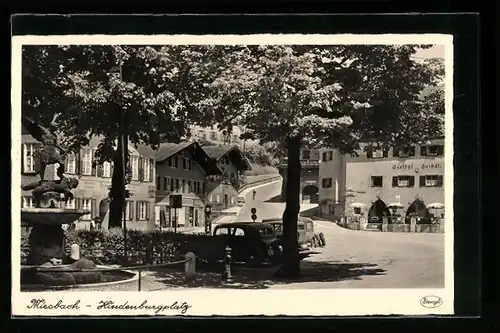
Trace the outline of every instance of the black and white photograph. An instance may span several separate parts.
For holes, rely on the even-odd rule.
[[[451,35],[339,35],[151,36],[26,36],[13,38],[12,136],[12,229],[13,313],[47,315],[70,313],[74,315],[245,315],[308,314],[327,315],[387,314],[453,314],[453,199],[452,36]],[[337,299],[358,299],[351,304]]]

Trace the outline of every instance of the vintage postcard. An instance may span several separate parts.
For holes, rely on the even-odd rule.
[[[453,36],[430,34],[399,35],[269,35],[122,35],[14,36],[12,43],[12,314],[16,316],[144,315],[159,316],[263,315],[318,316],[454,314],[453,228]]]

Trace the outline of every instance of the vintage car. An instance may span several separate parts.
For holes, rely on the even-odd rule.
[[[224,239],[226,244],[232,249],[232,262],[236,265],[243,265],[256,266],[277,264],[281,263],[282,249],[277,241],[272,226],[267,224],[251,222],[238,222],[221,224],[216,226],[213,232],[213,236]]]
[[[301,251],[305,251],[312,248],[317,247],[322,247],[326,245],[326,241],[324,237],[323,233],[316,234],[314,228],[314,224],[313,220],[307,217],[298,217],[297,226],[297,237],[299,246]],[[283,221],[280,219],[264,219],[263,222],[272,225],[275,231],[275,236],[279,239],[283,236]]]

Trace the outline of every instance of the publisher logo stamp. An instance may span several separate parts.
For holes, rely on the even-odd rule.
[[[443,304],[443,300],[438,296],[429,295],[431,296],[427,296],[423,297],[420,301],[420,303],[423,307],[430,308],[436,308],[442,305]]]

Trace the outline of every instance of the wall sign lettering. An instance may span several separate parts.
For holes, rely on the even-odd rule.
[[[413,164],[405,163],[403,164],[395,164],[392,166],[393,170],[413,170],[414,168]],[[421,169],[439,169],[443,168],[443,165],[440,163],[435,163],[431,164],[422,164],[420,168]],[[415,168],[415,170],[419,170],[419,168]]]

